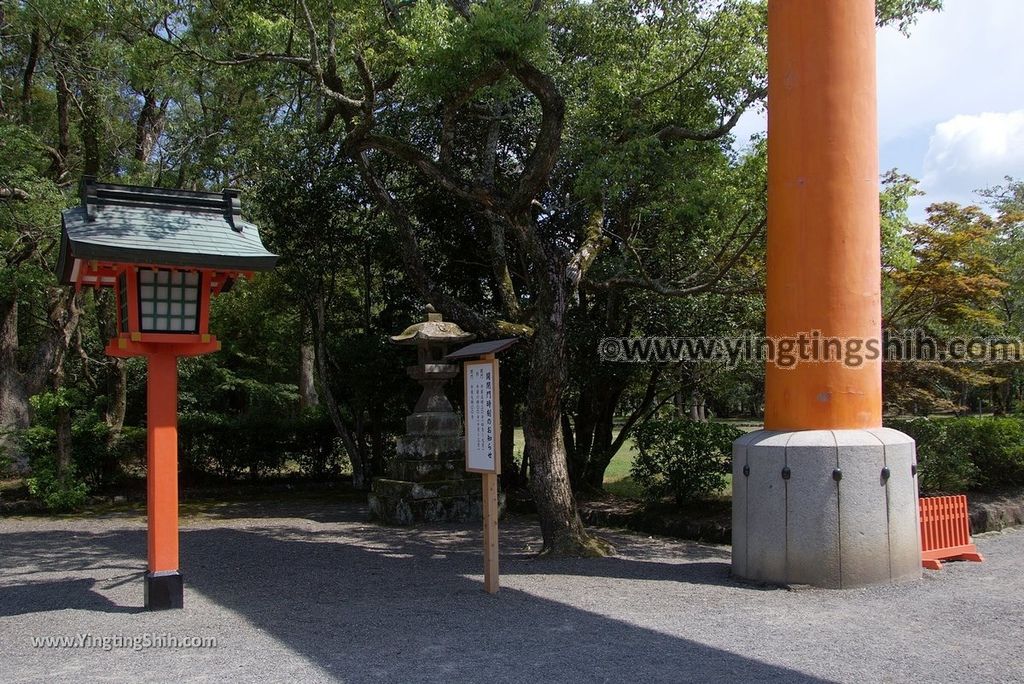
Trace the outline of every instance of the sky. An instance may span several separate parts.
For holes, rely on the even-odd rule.
[[[920,180],[925,196],[914,201],[910,210],[912,219],[923,220],[928,203],[950,200],[966,204],[981,202],[973,191],[1002,183],[1004,175],[1024,179],[1024,0],[945,0],[943,12],[922,15],[906,37],[894,28],[881,29],[878,34],[879,141],[880,169],[895,168]],[[765,131],[766,121],[764,111],[746,113],[734,130],[740,146],[754,133]]]

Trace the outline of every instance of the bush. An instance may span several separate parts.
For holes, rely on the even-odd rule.
[[[146,450],[146,432],[144,428],[125,426],[115,438],[110,427],[97,414],[89,413],[76,420],[72,427],[72,457],[77,470],[91,489],[100,489],[116,484],[124,472],[125,465],[133,461],[144,462]]]
[[[323,412],[309,412],[298,417],[258,415],[234,417],[211,413],[188,413],[179,418],[179,450],[183,468],[194,473],[212,473],[228,479],[237,479],[245,473],[253,480],[282,469],[286,461],[294,459],[303,474],[318,477],[339,475],[343,458],[336,444],[334,427]]]
[[[35,426],[21,432],[21,443],[28,456],[32,475],[26,481],[30,494],[41,502],[50,511],[65,511],[77,508],[84,504],[88,493],[88,485],[77,477],[75,465],[70,463],[61,477],[56,459],[56,432],[51,428],[43,426]]]
[[[228,479],[238,479],[244,473],[248,473],[251,479],[257,479],[269,472],[280,468],[285,459],[284,439],[282,434],[284,419],[269,416],[260,418],[235,418],[217,414],[196,413],[182,416],[179,423],[182,462],[189,470],[212,473]]]
[[[337,433],[329,417],[324,410],[307,412],[294,421],[291,440],[289,448],[302,473],[318,479],[340,475],[343,465],[347,460],[343,450],[338,443]]]
[[[886,422],[888,426],[901,431],[914,438],[917,448],[920,491],[925,494],[942,494],[957,493],[972,489],[994,491],[1009,487],[1024,486],[1024,420],[1013,417],[970,417],[966,418],[894,420]]]
[[[0,430],[0,440],[5,440],[0,442],[0,477],[6,476],[11,472],[13,465],[13,459],[7,448],[3,445],[6,440],[5,438],[13,434],[13,431],[9,430]]]
[[[711,422],[700,422],[683,419],[651,420],[636,430],[634,438],[639,453],[634,460],[631,470],[632,477],[649,498],[657,500],[670,495],[680,505],[690,500],[706,498],[718,492],[725,486],[730,469],[732,444],[743,432],[728,424]]]

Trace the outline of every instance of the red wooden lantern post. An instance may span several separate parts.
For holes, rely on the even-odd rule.
[[[145,582],[145,606],[151,609],[182,608],[183,587],[178,548],[177,358],[216,352],[221,345],[209,331],[210,299],[229,289],[237,278],[274,267],[277,258],[262,246],[256,227],[241,220],[238,191],[211,193],[101,184],[87,178],[83,184],[82,205],[63,212],[62,239],[58,270],[62,281],[79,287],[113,287],[117,297],[118,333],[106,346],[107,355],[119,357],[144,356],[147,360],[147,476],[148,566]]]

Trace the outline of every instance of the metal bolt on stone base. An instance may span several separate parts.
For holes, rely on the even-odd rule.
[[[825,336],[863,341],[881,338],[880,270],[874,4],[873,0],[769,0],[768,60],[769,68],[767,336],[778,340],[818,331]],[[882,426],[881,356],[852,365],[840,360],[815,359],[786,369],[769,361],[766,370],[765,428],[735,441],[733,473],[733,572],[736,577],[765,582],[843,588],[920,578],[916,461],[913,439]]]
[[[917,518],[917,487],[913,439],[897,431],[882,428],[865,430],[758,431],[745,435],[733,444],[733,573],[740,577],[781,584],[803,584],[834,588],[846,588],[919,578],[921,573]]]

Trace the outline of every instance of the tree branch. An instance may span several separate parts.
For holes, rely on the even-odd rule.
[[[530,154],[526,161],[516,189],[511,198],[510,208],[513,213],[525,213],[529,211],[532,201],[543,189],[558,158],[565,115],[565,101],[552,78],[528,62],[515,61],[510,67],[512,73],[539,101],[542,115],[536,141]]]
[[[350,142],[358,153],[371,149],[383,151],[413,166],[425,176],[435,182],[443,188],[460,198],[475,203],[486,210],[496,208],[499,202],[495,192],[479,184],[465,182],[444,170],[421,150],[405,142],[388,136],[368,134],[356,137]]]
[[[759,291],[751,288],[743,288],[739,290],[724,290],[717,287],[718,283],[722,280],[745,253],[750,246],[763,232],[767,221],[762,219],[755,228],[745,238],[734,254],[719,267],[713,276],[700,283],[692,285],[666,283],[659,279],[652,278],[640,264],[640,276],[618,275],[601,282],[588,282],[584,284],[588,289],[597,290],[622,289],[641,289],[651,291],[668,297],[681,297],[704,293],[735,294]]]
[[[467,102],[482,88],[497,82],[508,70],[508,66],[501,62],[496,62],[475,77],[460,91],[453,97],[445,103],[442,112],[442,121],[440,139],[440,152],[439,156],[441,164],[447,164],[450,159],[451,151],[454,141],[454,123],[458,110]]]
[[[0,187],[0,201],[27,201],[31,199],[30,194],[24,190],[14,187]]]
[[[673,142],[683,140],[708,141],[720,138],[728,134],[735,126],[742,115],[751,104],[767,96],[767,88],[760,88],[751,92],[741,103],[729,118],[722,122],[718,127],[707,130],[698,130],[672,125],[665,126],[653,135],[662,142]]]
[[[598,207],[591,214],[586,226],[586,231],[583,242],[570,259],[566,269],[566,279],[570,292],[574,292],[591,266],[605,246],[610,243],[610,239],[603,234],[604,212],[603,207]]]
[[[461,301],[442,292],[437,288],[426,267],[412,221],[374,171],[365,152],[360,152],[355,157],[362,178],[368,189],[399,231],[402,239],[402,258],[409,276],[417,290],[435,307],[464,328],[484,334],[496,332],[518,336],[529,336],[533,331],[527,326],[493,319],[482,314]]]

